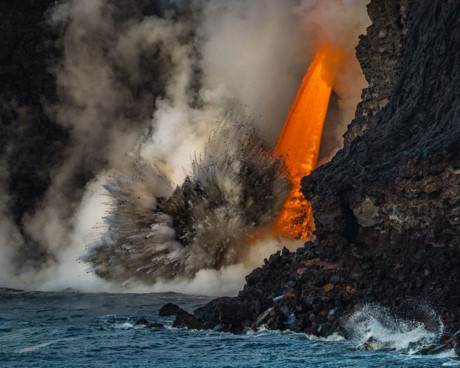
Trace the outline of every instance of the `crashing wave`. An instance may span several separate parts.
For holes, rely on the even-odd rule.
[[[421,354],[427,349],[433,346],[443,332],[443,324],[432,310],[424,306],[427,323],[399,318],[392,315],[389,309],[375,304],[368,304],[355,312],[349,317],[344,326],[347,333],[356,344],[360,350],[367,350],[374,351],[379,350],[388,351],[395,350],[402,351],[412,354]]]
[[[276,217],[289,191],[289,184],[281,172],[281,165],[263,145],[262,141],[253,128],[239,124],[222,123],[211,135],[202,156],[193,160],[190,173],[182,185],[174,189],[166,174],[159,167],[138,157],[132,157],[125,170],[119,175],[113,176],[105,186],[112,200],[111,211],[105,219],[108,229],[102,239],[91,245],[83,260],[90,263],[98,276],[119,283],[132,283],[153,284],[160,280],[170,280],[179,277],[190,278],[203,269],[218,269],[244,261],[251,246],[251,236],[268,229]]]

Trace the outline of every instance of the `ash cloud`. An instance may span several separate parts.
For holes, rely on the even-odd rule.
[[[247,259],[254,241],[250,239],[257,231],[267,230],[275,219],[289,191],[287,179],[281,174],[281,165],[262,145],[254,130],[234,119],[228,117],[210,136],[203,154],[192,162],[191,172],[182,185],[173,191],[168,177],[152,164],[134,156],[125,171],[111,179],[106,186],[113,200],[113,207],[106,220],[109,230],[100,241],[96,242],[84,259],[93,265],[96,272],[100,277],[126,285],[151,284],[164,280],[182,279],[193,279],[200,270],[218,270],[243,262]]]
[[[67,131],[69,139],[66,147],[50,175],[50,186],[38,205],[18,222],[11,221],[6,188],[1,190],[2,235],[4,240],[0,246],[3,262],[9,266],[0,276],[0,283],[4,286],[58,288],[87,283],[86,290],[111,288],[107,284],[82,275],[86,266],[77,261],[88,243],[115,234],[105,227],[103,217],[113,215],[113,202],[105,195],[102,185],[114,175],[126,181],[132,194],[143,199],[136,202],[135,214],[154,207],[158,198],[168,198],[190,172],[191,161],[206,151],[206,142],[224,116],[236,106],[244,116],[255,115],[250,124],[261,139],[260,148],[267,149],[273,146],[318,42],[326,39],[346,49],[350,59],[343,66],[335,89],[338,96],[337,117],[332,119],[329,132],[325,131],[326,139],[336,142],[326,156],[341,144],[340,137],[350,119],[364,84],[359,66],[352,56],[354,47],[368,20],[364,7],[367,1],[276,1],[272,0],[234,1],[151,2],[140,0],[121,2],[109,0],[66,0],[49,10],[47,23],[60,34],[56,44],[62,55],[53,61],[50,70],[56,77],[57,100],[47,105],[47,115]],[[128,155],[140,162],[154,162],[155,172],[150,179],[132,180]],[[40,244],[43,256],[33,263],[21,250],[24,244]],[[250,265],[242,267],[247,271],[257,263],[249,261]],[[80,270],[66,276],[66,269]],[[229,261],[221,270],[233,267]],[[243,274],[233,278],[243,282]],[[194,270],[195,275],[203,275],[202,271]],[[164,237],[168,237],[166,220]],[[124,170],[127,178],[118,174]],[[271,251],[277,247],[265,247]]]

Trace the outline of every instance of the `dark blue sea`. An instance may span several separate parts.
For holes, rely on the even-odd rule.
[[[189,311],[209,301],[210,297],[194,296],[170,293],[134,294],[86,294],[74,292],[48,293],[1,290],[0,295],[0,367],[189,367],[408,367],[429,367],[460,366],[450,353],[427,357],[413,355],[400,350],[388,352],[376,351],[358,351],[356,341],[341,340],[337,335],[325,341],[316,340],[304,334],[263,330],[242,335],[204,331],[195,331],[172,328],[172,318],[158,318],[159,307],[168,302],[176,303]],[[134,326],[135,321],[141,317],[166,325],[164,329],[151,329],[141,326]]]

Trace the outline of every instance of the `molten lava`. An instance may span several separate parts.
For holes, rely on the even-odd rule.
[[[340,60],[342,55],[341,51],[336,50],[326,47],[322,47],[317,52],[304,78],[290,110],[274,151],[275,156],[281,156],[284,162],[286,173],[292,185],[292,189],[275,224],[274,231],[276,235],[300,239],[304,239],[311,236],[314,226],[310,203],[306,200],[300,191],[300,181],[302,177],[310,174],[316,167],[320,146],[322,133],[335,76],[335,69]]]

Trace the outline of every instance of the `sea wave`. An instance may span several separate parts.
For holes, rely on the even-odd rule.
[[[444,330],[442,322],[436,314],[431,310],[427,310],[427,315],[431,319],[430,323],[423,323],[419,321],[399,318],[392,314],[389,309],[375,304],[368,304],[353,313],[347,320],[344,326],[350,339],[355,342],[358,348],[362,350],[392,350],[403,351],[409,354],[417,354],[436,343]]]

